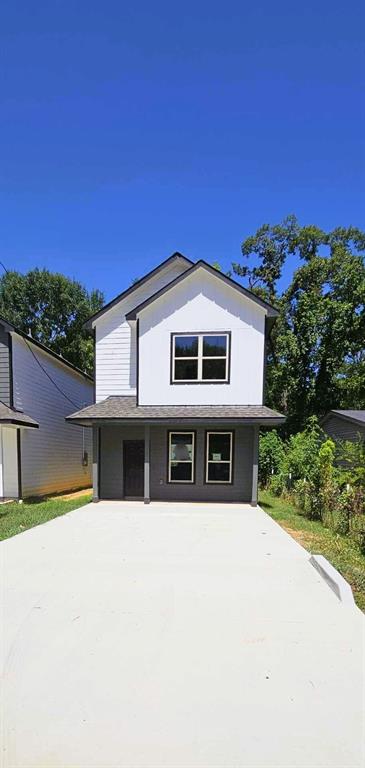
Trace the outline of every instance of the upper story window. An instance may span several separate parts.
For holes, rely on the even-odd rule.
[[[172,334],[172,383],[179,383],[228,382],[229,376],[230,332],[224,333]]]

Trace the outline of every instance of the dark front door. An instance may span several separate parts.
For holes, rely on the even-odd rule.
[[[143,498],[144,494],[144,440],[128,440],[123,442],[123,455],[124,477],[124,497],[138,497]]]

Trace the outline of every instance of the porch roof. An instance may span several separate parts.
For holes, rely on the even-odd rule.
[[[0,426],[10,424],[16,426],[38,428],[39,424],[33,419],[29,416],[23,412],[8,406],[0,400]]]
[[[184,420],[191,422],[211,421],[230,422],[240,421],[265,425],[279,425],[285,421],[285,416],[263,405],[137,405],[136,396],[109,396],[108,398],[98,403],[89,406],[68,416],[66,420],[78,424],[88,425],[104,423],[135,422],[153,423],[166,422],[173,422]]]

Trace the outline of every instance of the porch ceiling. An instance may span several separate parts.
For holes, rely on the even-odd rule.
[[[285,416],[265,406],[257,405],[137,405],[135,396],[111,396],[104,400],[87,407],[68,416],[67,420],[74,423],[91,425],[103,422],[115,423],[136,421],[134,422],[154,423],[184,420],[191,422],[204,420],[226,422],[239,421],[267,425],[277,425],[285,422]]]

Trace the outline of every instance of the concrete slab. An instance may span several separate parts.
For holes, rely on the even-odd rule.
[[[3,768],[267,768],[363,768],[364,616],[356,609],[342,604],[309,562],[308,554],[260,509],[243,506],[151,504],[104,502],[87,506],[4,542],[1,548],[5,589]]]

